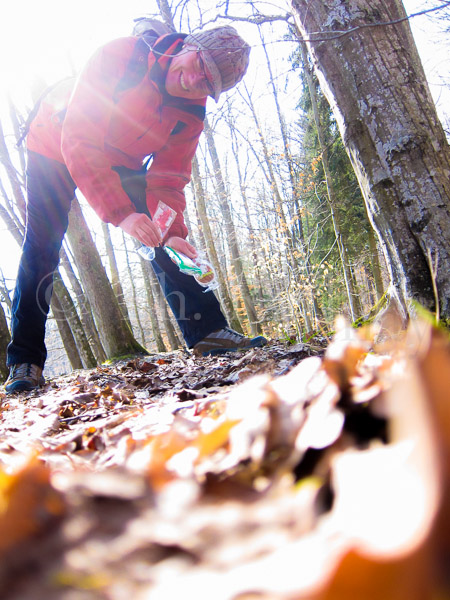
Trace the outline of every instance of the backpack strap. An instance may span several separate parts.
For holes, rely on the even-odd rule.
[[[165,89],[165,80],[168,66],[173,57],[182,47],[187,34],[174,33],[165,35],[159,38],[152,34],[144,34],[138,38],[124,73],[116,86],[112,99],[117,103],[122,92],[138,85],[148,72],[149,78],[157,84],[166,104],[175,106],[204,120],[205,116],[205,106],[191,101],[185,101],[169,96]],[[150,51],[154,54],[155,60],[149,71],[148,70],[148,58]],[[173,134],[180,132],[182,126],[177,125]]]
[[[156,83],[161,93],[166,97],[167,93],[165,89],[165,82],[167,71],[173,58],[181,49],[188,34],[172,33],[163,37],[152,47],[152,51],[155,57],[155,60],[149,71],[149,78]]]
[[[120,93],[137,85],[144,77],[148,69],[148,57],[151,47],[149,43],[151,41],[140,37],[136,43],[129,61],[126,68],[125,72],[114,89],[113,99],[116,104],[119,98]],[[158,38],[153,38],[153,44],[155,40]]]
[[[148,56],[150,51],[154,51],[156,60],[150,71],[150,75],[153,79],[156,73],[156,83],[162,87],[165,76],[163,78],[163,69],[159,63],[163,58],[162,62],[165,62],[172,57],[165,54],[167,50],[177,51],[182,45],[185,34],[168,34],[163,36],[161,40],[156,44],[159,37],[154,31],[139,36],[132,53],[124,74],[116,86],[113,96],[114,102],[117,103],[120,93],[137,85],[141,82],[148,70]]]

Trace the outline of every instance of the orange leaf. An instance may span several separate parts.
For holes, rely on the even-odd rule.
[[[14,547],[19,543],[41,532],[53,522],[55,518],[60,517],[64,511],[63,499],[50,483],[50,471],[43,463],[34,457],[26,466],[17,473],[12,475],[1,474],[0,493],[1,504],[0,525],[0,556]]]
[[[185,449],[188,443],[184,436],[172,428],[171,430],[151,438],[149,442],[150,458],[148,468],[149,475],[153,486],[157,489],[161,488],[167,483],[172,480],[175,476],[167,467],[167,461],[175,455]]]
[[[424,547],[423,547],[407,557],[389,561],[375,560],[365,557],[353,550],[349,551],[341,560],[336,572],[322,593],[313,596],[310,600],[421,600],[431,597],[432,578],[429,569],[429,555]]]
[[[237,420],[226,420],[218,425],[216,428],[209,432],[200,432],[192,445],[199,450],[199,458],[210,456],[216,451],[224,446],[228,443],[230,430],[238,423],[241,421]]]

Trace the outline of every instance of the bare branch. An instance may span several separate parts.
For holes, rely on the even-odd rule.
[[[309,37],[297,37],[298,41],[305,42],[309,42],[330,41],[344,37],[362,29],[395,25],[413,18],[444,9],[450,7],[450,0],[438,6],[420,11],[395,20],[376,23],[365,24],[359,25],[347,30],[338,30],[331,32],[322,31],[310,33]],[[220,19],[241,22],[246,22],[257,25],[279,21],[291,22],[292,15],[288,13],[284,15],[264,15],[260,14],[246,17],[228,15],[226,11],[224,15],[220,14],[210,21],[212,23]]]
[[[441,10],[450,6],[450,1],[448,1],[439,6],[417,12],[395,20],[376,23],[365,24],[359,25],[347,30],[338,30],[328,33],[323,31],[319,32],[312,32],[308,38],[297,38],[303,42],[307,42],[330,41],[344,37],[361,29],[395,25],[418,16]],[[324,37],[316,37],[318,36],[326,36]]]
[[[283,21],[287,22],[292,19],[292,15],[288,13],[284,15],[259,15],[244,17],[235,16],[229,15],[226,13],[223,15],[218,15],[213,19],[209,22],[213,23],[221,19],[233,21],[237,21],[246,22],[257,25],[278,21]]]

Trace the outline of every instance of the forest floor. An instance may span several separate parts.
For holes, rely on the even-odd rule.
[[[198,358],[182,351],[131,359],[53,379],[37,391],[0,397],[0,597],[4,600],[170,600],[174,598],[228,600],[350,600],[442,600],[450,597],[449,564],[450,532],[450,345],[447,337],[419,321],[384,345],[373,343],[373,333],[341,326],[331,343],[290,345],[272,342],[266,347],[219,357]]]

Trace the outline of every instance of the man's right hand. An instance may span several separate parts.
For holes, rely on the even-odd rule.
[[[125,218],[119,225],[120,228],[127,233],[135,238],[143,244],[147,246],[156,247],[162,243],[162,238],[160,229],[148,216],[142,213],[133,213]]]

